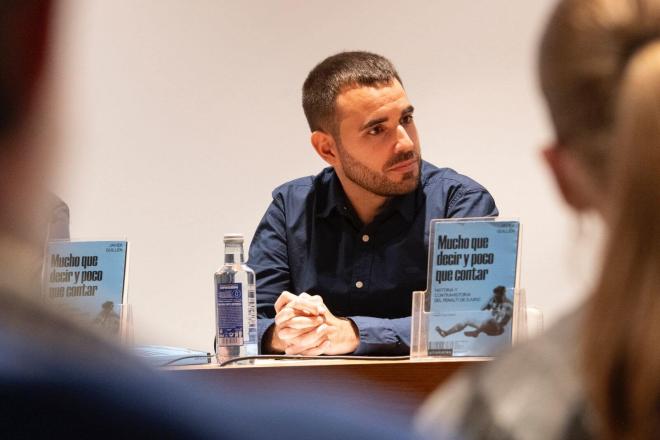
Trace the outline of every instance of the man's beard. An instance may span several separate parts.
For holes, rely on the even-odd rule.
[[[387,169],[401,162],[416,158],[417,160],[417,173],[411,171],[404,174],[402,180],[398,182],[391,181],[383,172],[380,173],[372,170],[354,158],[345,150],[341,144],[338,144],[339,158],[342,165],[343,171],[347,178],[359,186],[368,191],[379,196],[388,197],[407,194],[415,190],[419,184],[421,173],[421,156],[414,152],[400,153],[389,160],[382,169]]]

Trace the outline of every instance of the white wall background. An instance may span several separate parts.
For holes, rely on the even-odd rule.
[[[549,323],[582,299],[591,264],[582,262],[589,239],[579,238],[577,224],[562,205],[538,152],[551,137],[535,81],[536,44],[552,0],[391,1],[340,0],[332,1],[66,0],[58,14],[54,72],[59,97],[55,110],[64,121],[57,192],[70,204],[72,237],[86,239],[127,237],[132,245],[129,302],[133,304],[136,342],[211,349],[214,321],[211,273],[223,262],[222,233],[242,230],[249,240],[270,199],[271,189],[289,179],[317,173],[323,165],[309,145],[309,135],[300,103],[300,88],[308,71],[326,56],[346,49],[365,49],[386,55],[397,65],[415,110],[424,158],[440,166],[450,166],[482,182],[493,194],[503,215],[519,217],[524,223],[522,275],[530,302],[542,308]]]

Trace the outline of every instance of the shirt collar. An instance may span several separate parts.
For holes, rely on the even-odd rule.
[[[326,194],[325,192],[325,203],[320,206],[318,211],[317,216],[322,217],[327,217],[334,211],[341,212],[344,208],[348,206],[348,201],[338,177],[335,172],[331,168],[329,175]]]
[[[417,210],[419,197],[422,192],[421,189],[421,181],[416,189],[410,193],[399,196],[393,197],[384,207],[381,213],[383,215],[387,215],[391,212],[397,212],[408,222],[412,222],[415,216]]]

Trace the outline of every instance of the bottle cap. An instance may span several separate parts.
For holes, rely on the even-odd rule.
[[[224,234],[224,242],[227,243],[233,242],[236,243],[242,243],[244,240],[244,235],[241,233],[228,233]]]

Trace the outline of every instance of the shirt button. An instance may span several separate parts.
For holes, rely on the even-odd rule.
[[[361,281],[357,281],[355,284],[355,286],[359,289],[363,287],[364,285],[365,284]]]
[[[370,238],[369,235],[366,234],[362,236],[362,241],[366,243],[367,242],[368,242]]]

